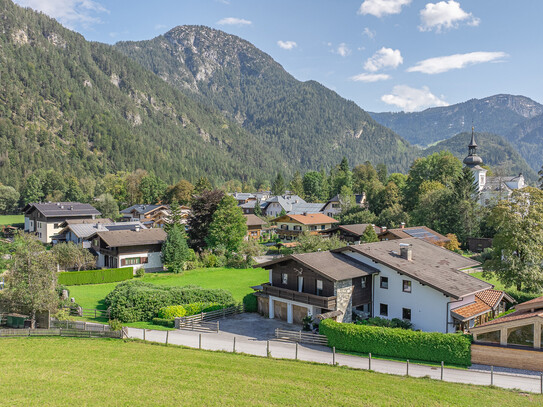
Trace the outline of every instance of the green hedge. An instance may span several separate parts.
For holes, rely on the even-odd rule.
[[[68,272],[62,272],[58,273],[58,284],[67,285],[76,285],[97,284],[123,281],[128,280],[133,278],[133,267],[123,267],[123,268],[92,270]]]
[[[518,304],[537,298],[541,296],[541,293],[528,293],[515,290],[505,290],[505,294],[506,293],[516,300]]]
[[[340,323],[330,320],[325,320],[320,323],[319,330],[321,334],[326,335],[330,347],[334,346],[339,350],[350,351],[406,359],[437,362],[466,366],[471,365],[471,342],[468,336],[460,334],[447,334],[432,332],[411,331],[398,328],[390,328]]]
[[[152,321],[153,324],[158,325],[164,326],[170,328],[174,328],[175,326],[175,319],[159,318],[153,318]]]
[[[243,301],[245,312],[257,312],[258,310],[257,297],[253,294],[255,293],[250,293],[246,295],[245,295],[243,299]]]

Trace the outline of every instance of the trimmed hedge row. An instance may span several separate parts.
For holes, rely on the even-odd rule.
[[[186,286],[180,287],[160,286],[137,280],[123,282],[117,285],[115,289],[108,294],[105,299],[105,304],[110,310],[112,318],[117,318],[123,322],[150,321],[158,315],[160,309],[168,306],[180,304],[203,303],[215,303],[221,306],[229,306],[236,303],[230,292],[222,289],[206,289],[196,286]]]
[[[174,319],[160,318],[153,318],[152,321],[153,324],[158,325],[164,326],[170,328],[174,328],[175,326],[175,321]]]
[[[160,318],[169,319],[173,319],[177,317],[191,316],[203,312],[209,312],[225,308],[225,306],[214,302],[212,303],[200,302],[171,306],[163,307],[158,311],[157,316]]]
[[[65,285],[76,285],[97,284],[123,281],[128,280],[133,278],[133,267],[124,267],[122,268],[108,269],[67,272],[62,272],[58,273],[58,284]]]
[[[398,328],[390,328],[340,323],[330,320],[325,320],[320,323],[319,332],[327,337],[329,346],[333,346],[341,350],[406,359],[437,362],[466,366],[471,365],[471,341],[468,336],[460,334],[447,334],[432,332],[425,332],[406,330]]]
[[[245,312],[256,312],[258,311],[258,307],[257,298],[254,294],[255,293],[250,293],[246,295],[245,295],[242,302],[243,302],[244,306]]]

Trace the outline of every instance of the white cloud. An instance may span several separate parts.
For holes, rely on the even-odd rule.
[[[356,75],[349,78],[350,80],[358,82],[364,82],[369,83],[386,80],[390,79],[390,75],[386,74],[378,74],[363,73]]]
[[[384,47],[377,51],[374,55],[368,59],[364,65],[364,69],[371,72],[375,72],[381,69],[386,68],[397,68],[403,61],[400,50],[395,50],[388,48]]]
[[[164,24],[156,24],[154,27],[155,30],[160,31],[165,29],[168,27]]]
[[[71,29],[78,24],[85,26],[102,22],[95,14],[110,12],[98,2],[91,0],[15,0],[18,4],[24,7],[28,7],[42,12],[49,16],[54,18]]]
[[[363,34],[367,36],[368,38],[373,39],[375,37],[376,33],[376,32],[367,27],[365,27],[363,31]]]
[[[284,41],[278,40],[277,43],[279,47],[286,50],[290,50],[296,47],[297,47],[297,43],[294,41]]]
[[[251,25],[252,23],[251,21],[244,19],[232,17],[228,17],[222,19],[217,22],[217,24],[222,25],[238,25],[242,26],[243,25]]]
[[[385,15],[392,14],[400,14],[402,6],[410,4],[412,0],[365,0],[361,5],[357,13],[365,15],[368,14],[373,15],[377,17],[381,17]]]
[[[230,5],[230,1],[228,0],[215,0],[218,2],[226,5]]]
[[[343,57],[344,57],[348,56],[351,52],[346,43],[342,43],[338,45],[334,52]]]
[[[434,74],[446,72],[453,69],[461,69],[471,65],[488,62],[499,62],[508,56],[505,52],[472,52],[471,53],[450,55],[450,56],[437,57],[424,60],[418,62],[413,66],[407,69],[408,72],[419,72],[429,74]]]
[[[382,101],[388,104],[397,106],[405,111],[410,112],[424,108],[439,106],[448,106],[449,104],[431,93],[427,86],[423,86],[421,90],[404,85],[398,85],[393,88],[392,93],[381,96]]]
[[[438,33],[446,29],[457,28],[460,22],[466,22],[468,25],[475,26],[479,25],[480,19],[475,17],[470,13],[465,12],[461,7],[459,3],[453,0],[441,1],[435,4],[431,3],[426,4],[425,8],[420,11],[420,15],[422,24],[418,27],[422,31],[429,31],[435,29]]]

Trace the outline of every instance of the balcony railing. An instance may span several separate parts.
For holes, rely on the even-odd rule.
[[[336,307],[336,296],[326,297],[300,292],[279,287],[272,286],[268,283],[262,285],[263,289],[263,293],[273,296],[293,301],[316,306],[325,309],[334,310]]]

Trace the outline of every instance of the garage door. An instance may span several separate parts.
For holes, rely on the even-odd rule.
[[[278,319],[286,321],[287,319],[287,304],[282,302],[276,301],[274,301],[274,317]]]
[[[308,315],[308,309],[304,307],[293,305],[293,323],[296,324],[302,324],[302,319]]]

